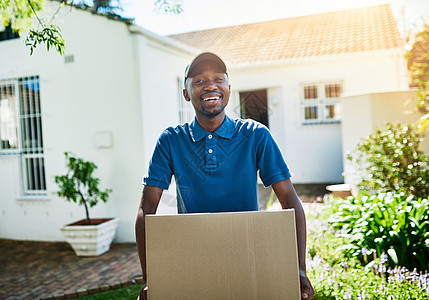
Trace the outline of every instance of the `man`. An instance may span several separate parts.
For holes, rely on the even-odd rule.
[[[161,135],[156,145],[147,174],[143,179],[144,187],[136,221],[136,238],[142,269],[144,282],[146,282],[145,234],[144,223],[145,214],[155,214],[164,189],[168,189],[173,174],[176,180],[178,209],[179,213],[248,211],[258,210],[257,185],[257,171],[266,187],[271,185],[283,208],[294,208],[296,217],[301,293],[301,299],[309,299],[314,295],[314,291],[306,274],[305,254],[306,244],[306,230],[305,217],[301,203],[297,196],[290,180],[291,175],[278,147],[267,128],[263,125],[254,121],[228,118],[224,110],[228,103],[231,89],[225,63],[215,54],[207,52],[199,55],[190,63],[185,72],[185,87],[183,91],[184,98],[193,105],[196,115],[194,122],[166,129]],[[140,299],[146,299],[146,286],[140,292]]]

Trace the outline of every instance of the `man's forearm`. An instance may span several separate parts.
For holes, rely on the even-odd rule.
[[[301,272],[306,272],[306,221],[304,211],[301,202],[296,194],[296,193],[290,180],[286,179],[287,180],[280,181],[276,183],[272,186],[280,203],[281,203],[283,209],[288,209],[293,208],[295,211],[296,229],[297,243],[298,249],[299,267]]]
[[[299,203],[300,204],[294,207],[295,211],[296,224],[297,244],[298,248],[299,266],[301,273],[302,271],[306,272],[306,221],[304,211],[301,204]]]
[[[145,237],[145,218],[144,213],[142,208],[139,208],[139,210],[135,224],[136,242],[142,271],[143,281],[145,284],[147,279],[146,272],[146,258]]]

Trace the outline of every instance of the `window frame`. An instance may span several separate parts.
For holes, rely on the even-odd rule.
[[[3,148],[1,143],[2,139],[1,126],[2,126],[1,119],[1,114],[0,117],[0,155],[19,153],[21,148],[21,133],[19,123],[20,118],[19,113],[19,91],[18,80],[12,80],[8,79],[6,80],[0,80],[0,87],[6,86],[10,85],[13,86],[14,92],[14,100],[12,105],[14,106],[13,111],[15,115],[14,116],[16,132],[16,148]],[[0,102],[3,95],[1,87],[0,89]]]
[[[6,149],[0,148],[0,157],[6,155],[15,154],[19,156],[20,166],[20,182],[21,198],[34,197],[42,197],[47,196],[47,187],[45,161],[43,135],[43,116],[41,108],[40,89],[40,77],[36,75],[16,78],[12,79],[0,80],[0,86],[14,84],[14,89],[15,105],[17,136],[17,148],[11,149]],[[37,92],[28,91],[28,94],[23,95],[24,89],[28,81],[37,86]],[[23,145],[25,136],[32,137],[36,137],[36,147],[32,145],[28,146]],[[23,112],[24,105],[28,105],[26,113]],[[34,101],[34,104],[29,102]],[[32,108],[33,104],[35,108]]]
[[[194,109],[192,105],[192,104],[185,100],[184,95],[183,97],[184,82],[182,78],[178,77],[177,78],[177,85],[178,105],[179,123],[182,124],[193,121],[195,116]]]
[[[300,113],[301,121],[302,125],[311,125],[330,124],[334,124],[341,123],[342,118],[341,109],[341,96],[344,90],[344,84],[342,80],[334,80],[330,81],[305,82],[300,85]],[[340,91],[340,95],[337,97],[327,97],[326,87],[330,85],[339,85]],[[306,91],[306,87],[316,87],[316,97],[314,98],[305,99]],[[326,110],[328,106],[334,106],[334,110],[336,109],[338,110],[337,117],[332,118],[326,117]],[[308,108],[313,108],[317,111],[317,115],[313,118],[307,118],[307,112],[309,112]],[[314,94],[310,92],[309,94]]]
[[[0,42],[15,39],[19,39],[20,37],[19,32],[14,30],[12,26],[12,22],[11,20],[7,26],[5,26],[2,23],[0,26]],[[3,26],[1,26],[2,24]]]

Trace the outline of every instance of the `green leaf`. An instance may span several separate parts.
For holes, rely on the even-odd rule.
[[[398,258],[396,252],[393,248],[391,248],[387,250],[387,252],[389,256],[392,260],[395,265],[398,265]]]
[[[88,206],[91,207],[95,206],[100,200],[104,202],[108,201],[109,194],[113,191],[110,189],[100,190],[99,185],[100,179],[93,176],[93,172],[98,168],[93,162],[87,161],[81,158],[77,158],[74,154],[67,152],[65,154],[67,171],[66,175],[55,176],[54,180],[57,184],[59,189],[58,194],[59,196],[64,198],[68,201],[78,203],[84,206],[86,211],[87,217],[89,218]]]

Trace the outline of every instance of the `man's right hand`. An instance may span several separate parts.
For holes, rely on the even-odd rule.
[[[147,300],[147,288],[148,290],[146,283],[144,283],[142,289],[141,288],[140,293],[137,299],[138,300]]]

